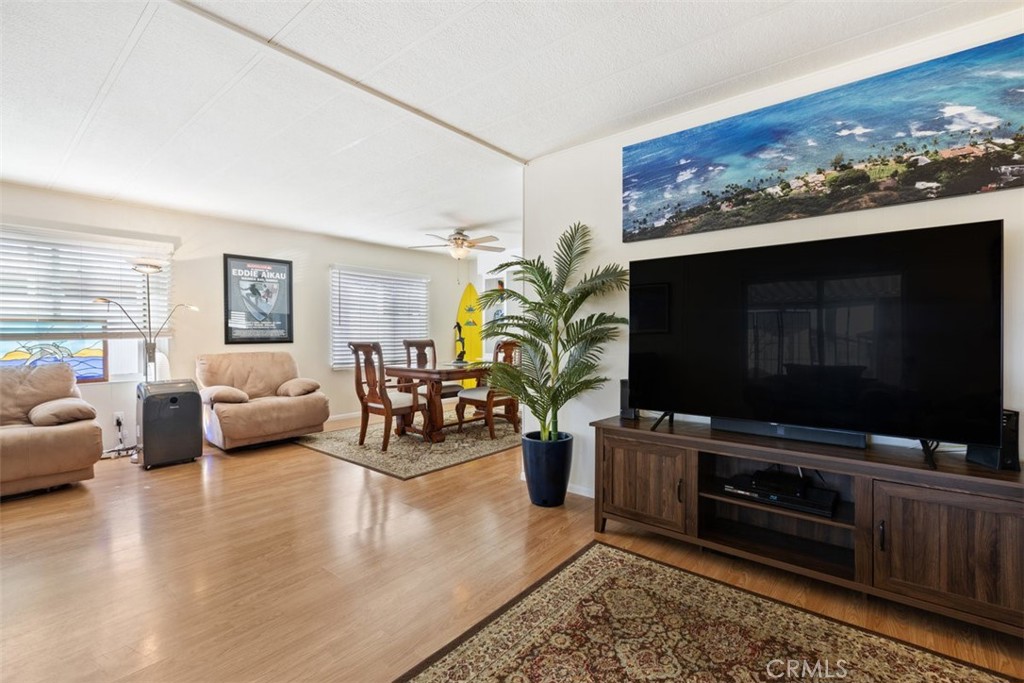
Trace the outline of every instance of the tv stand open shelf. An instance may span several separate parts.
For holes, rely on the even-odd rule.
[[[719,501],[723,503],[764,511],[773,514],[842,528],[853,529],[854,525],[853,504],[845,501],[839,501],[835,513],[832,517],[825,517],[763,503],[738,496],[725,491],[712,489],[707,491],[703,490],[699,491],[699,498]]]
[[[592,423],[596,430],[595,529],[601,533],[610,519],[708,548],[1020,636],[1024,635],[1024,588],[1020,580],[1024,555],[1024,481],[1020,472],[988,471],[953,456],[939,455],[937,470],[928,469],[918,449],[878,446],[863,450],[716,431],[706,424],[678,421],[650,430],[654,420],[610,418]],[[776,465],[809,469],[820,486],[838,492],[838,501],[832,517],[782,507],[726,491],[723,484],[736,474],[749,474]]]

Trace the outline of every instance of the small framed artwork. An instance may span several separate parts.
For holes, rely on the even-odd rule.
[[[292,288],[292,262],[284,260],[224,254],[225,343],[293,343]]]

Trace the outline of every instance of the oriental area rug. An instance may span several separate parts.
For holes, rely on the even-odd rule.
[[[420,435],[410,434],[399,437],[392,432],[387,452],[380,451],[383,440],[383,422],[369,424],[364,446],[358,444],[359,431],[358,427],[309,435],[297,438],[295,442],[303,446],[399,479],[405,480],[517,447],[521,446],[521,436],[513,430],[512,425],[501,419],[495,419],[496,439],[491,440],[486,425],[481,421],[466,423],[462,433],[457,432],[455,427],[446,428],[444,442],[432,444],[424,442]],[[445,423],[454,422],[456,418],[454,411],[445,414]]]
[[[1006,679],[930,652],[799,610],[634,554],[595,542],[534,586],[398,680],[424,682],[484,682],[619,683],[625,681],[683,681],[705,683],[806,680],[901,683],[990,683]]]

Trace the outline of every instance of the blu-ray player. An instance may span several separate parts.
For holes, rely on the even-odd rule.
[[[723,488],[725,493],[759,501],[763,503],[825,517],[832,517],[838,498],[838,492],[808,485],[804,486],[799,496],[788,493],[762,490],[755,487],[753,474],[739,474],[732,477],[724,483]]]

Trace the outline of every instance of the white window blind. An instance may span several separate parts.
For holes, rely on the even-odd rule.
[[[401,340],[427,338],[429,334],[429,278],[425,276],[364,270],[342,266],[332,266],[331,272],[331,368],[348,368],[354,365],[353,354],[347,345],[350,341],[380,343],[385,362],[405,363],[405,352]]]
[[[153,331],[157,329],[169,312],[170,262],[173,248],[170,243],[112,239],[106,236],[29,227],[2,225],[0,229],[0,339],[11,340],[141,338],[138,331],[117,305],[94,302],[99,296],[117,301],[144,330],[151,314]],[[161,272],[150,276],[150,298],[152,311],[147,310],[146,277],[131,268],[140,259],[163,267]]]

